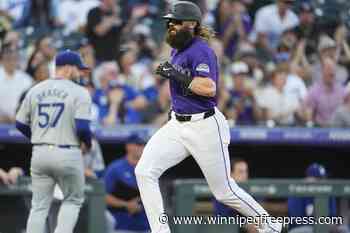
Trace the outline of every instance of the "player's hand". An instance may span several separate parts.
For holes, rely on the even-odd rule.
[[[141,205],[139,203],[139,198],[134,198],[136,199],[133,199],[127,202],[126,208],[127,208],[129,214],[132,215],[137,213],[141,211],[142,209]]]
[[[123,90],[119,88],[116,88],[112,90],[109,93],[109,99],[111,104],[119,105],[123,99],[124,97],[124,92]]]
[[[12,167],[8,173],[8,181],[12,184],[13,184],[17,183],[18,177],[22,176],[24,173],[22,169],[18,167],[13,167],[13,169]]]
[[[2,182],[6,185],[9,185],[10,183],[9,177],[7,173],[8,172],[3,171],[5,170],[0,169],[0,182]]]
[[[82,141],[80,147],[80,148],[83,156],[87,154],[91,149],[91,145],[90,147],[84,143]]]
[[[165,78],[169,79],[174,76],[175,76],[177,72],[173,65],[168,62],[164,62],[166,63],[161,63],[157,68],[155,73]]]
[[[93,178],[96,179],[97,177],[95,173],[90,169],[85,169],[84,172],[85,177]]]

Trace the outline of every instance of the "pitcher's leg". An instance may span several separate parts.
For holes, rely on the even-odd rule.
[[[164,209],[163,202],[159,186],[159,177],[169,168],[179,163],[188,156],[188,152],[178,140],[178,136],[173,122],[169,122],[158,131],[152,137],[146,145],[141,158],[136,167],[135,172],[141,197],[151,229],[152,233],[171,233],[168,224],[161,224],[159,221],[159,216],[164,213]]]
[[[53,192],[55,183],[54,179],[45,174],[43,174],[32,167],[31,171],[32,183],[32,192],[33,192],[31,209],[27,223],[27,233],[44,233],[46,226],[46,221],[52,200]]]
[[[72,160],[62,161],[62,166],[64,169],[61,174],[57,176],[58,183],[64,195],[64,199],[60,208],[58,215],[56,228],[54,233],[73,233],[74,228],[78,219],[79,213],[82,205],[84,201],[84,185],[85,183],[83,171],[83,165],[82,158],[78,158],[80,159]],[[72,156],[81,156],[81,154],[72,154]]]

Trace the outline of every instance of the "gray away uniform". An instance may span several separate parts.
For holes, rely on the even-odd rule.
[[[32,192],[33,190],[32,205],[27,225],[27,233],[44,233],[46,220],[53,197],[54,188],[57,183],[63,192],[64,198],[58,216],[55,233],[72,233],[78,218],[80,209],[84,200],[84,177],[83,160],[79,144],[79,140],[76,133],[75,119],[90,120],[91,99],[87,90],[69,80],[51,79],[38,84],[29,91],[24,100],[17,115],[16,120],[22,123],[30,126],[32,134],[31,141],[33,145],[33,154],[31,162]]]

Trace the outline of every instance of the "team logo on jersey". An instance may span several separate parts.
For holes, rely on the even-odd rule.
[[[191,70],[188,68],[184,68],[181,66],[177,64],[173,64],[174,68],[179,72],[186,75],[191,76]]]
[[[209,73],[210,71],[209,66],[206,64],[202,63],[200,64],[196,67],[196,71]]]

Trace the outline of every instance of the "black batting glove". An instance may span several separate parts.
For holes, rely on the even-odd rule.
[[[156,75],[157,74],[165,78],[169,79],[173,76],[175,75],[176,70],[173,66],[173,65],[168,62],[164,62],[166,63],[162,63],[157,67],[156,71]]]
[[[183,87],[187,89],[192,81],[192,79],[191,77],[176,70],[173,65],[168,62],[166,62],[159,65],[156,70],[156,74],[168,79],[172,79],[176,80],[182,84],[183,84]]]

